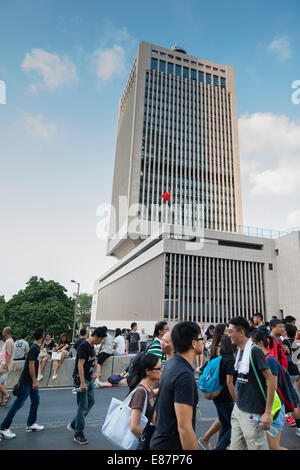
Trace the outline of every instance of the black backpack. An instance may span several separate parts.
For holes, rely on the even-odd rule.
[[[138,352],[131,360],[128,369],[127,383],[129,387],[130,387],[133,380],[136,376],[137,374],[137,370],[139,366],[139,364],[142,358],[146,354],[145,350],[144,352]]]

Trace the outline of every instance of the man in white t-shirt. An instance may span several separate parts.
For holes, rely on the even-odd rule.
[[[141,352],[146,350],[147,343],[148,339],[148,335],[145,333],[145,329],[143,328],[141,329],[140,340],[140,350]]]
[[[113,340],[114,355],[116,356],[125,355],[125,340],[123,336],[122,337],[121,329],[117,328],[115,333],[115,337]]]
[[[97,376],[95,380],[95,387],[97,388],[101,387],[100,386],[101,368],[106,359],[113,355],[113,339],[110,334],[107,333],[107,327],[103,325],[104,331],[105,329],[106,335],[103,341],[101,350],[98,355],[97,358]]]
[[[27,341],[27,333],[23,333],[21,336],[21,339],[16,341],[15,344],[14,360],[25,360],[26,354],[28,353],[29,349],[29,345]]]

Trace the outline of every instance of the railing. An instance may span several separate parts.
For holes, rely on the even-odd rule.
[[[257,237],[273,239],[279,238],[290,233],[294,231],[300,231],[300,227],[291,229],[285,231],[281,231],[263,228],[254,227],[238,225],[234,229],[230,231],[229,230],[225,230],[209,229],[214,231],[240,234],[255,237]]]

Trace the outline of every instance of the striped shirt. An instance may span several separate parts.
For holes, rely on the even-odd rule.
[[[166,354],[162,352],[161,343],[160,341],[157,337],[151,344],[148,349],[147,352],[148,354],[152,354],[156,355],[160,358],[162,363],[166,362]]]

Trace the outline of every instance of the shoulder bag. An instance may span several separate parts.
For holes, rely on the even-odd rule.
[[[272,420],[273,421],[277,418],[280,410],[282,406],[282,403],[278,394],[276,390],[275,389],[274,398],[274,399],[271,412]],[[267,399],[263,388],[256,370],[252,356],[252,351],[253,345],[250,351],[250,362],[253,370],[260,389],[265,400],[266,401],[268,400]]]
[[[154,404],[150,417],[142,433],[138,443],[137,450],[149,450],[150,445],[150,441],[154,432],[155,428],[155,426],[151,423],[153,418],[156,405],[158,400],[159,394],[161,392],[159,392]]]
[[[129,406],[131,400],[135,392],[139,389],[144,390],[146,395],[140,422],[141,427],[145,428],[148,420],[145,415],[147,407],[147,399],[148,401],[147,391],[141,387],[137,387],[127,396],[123,402],[113,397],[108,410],[105,421],[102,427],[102,434],[115,445],[124,450],[136,450],[140,440],[130,431],[131,412],[132,410]]]

